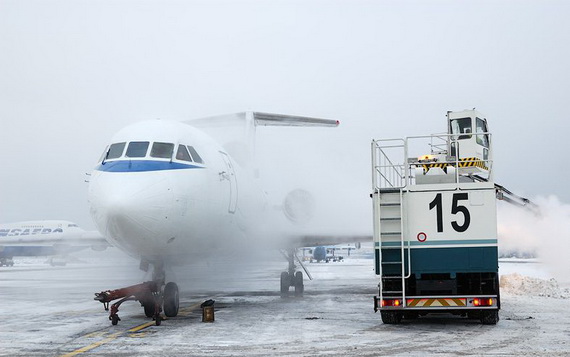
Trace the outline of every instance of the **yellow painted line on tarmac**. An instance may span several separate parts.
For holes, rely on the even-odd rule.
[[[102,345],[112,341],[114,340],[124,332],[119,332],[111,335],[103,340],[99,341],[87,346],[81,348],[69,353],[63,355],[60,357],[71,357],[91,350]]]
[[[117,332],[110,335],[104,339],[66,354],[59,356],[62,357],[72,357],[89,351],[98,347],[102,345],[110,342],[127,333],[136,333],[139,331],[149,327],[155,325],[155,321],[150,321],[134,327],[125,331]],[[201,303],[197,303],[190,306],[179,310],[179,314],[187,314],[200,307]],[[98,332],[94,332],[83,336],[84,337],[93,337],[102,333]],[[134,337],[142,337],[146,336],[146,333],[139,333]],[[163,317],[163,320],[167,320],[167,317]]]
[[[186,314],[190,313],[194,310],[200,307],[202,303],[197,303],[195,304],[190,306],[179,310],[179,314],[182,313],[182,314]]]
[[[127,330],[129,332],[136,332],[151,326],[154,325],[155,325],[155,321],[151,321],[146,323],[145,323]],[[163,320],[165,320],[168,318],[164,317],[163,316]]]

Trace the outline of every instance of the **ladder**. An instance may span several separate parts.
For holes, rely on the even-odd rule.
[[[374,238],[377,246],[376,257],[376,274],[380,275],[379,291],[380,299],[384,300],[384,295],[391,298],[401,298],[404,308],[406,303],[405,281],[411,274],[410,243],[406,238],[405,230],[404,197],[408,179],[406,158],[407,152],[407,146],[405,140],[393,139],[386,140],[376,140],[372,142],[373,177],[374,223]]]
[[[411,274],[411,266],[409,241],[405,239],[403,213],[404,207],[403,202],[404,192],[401,187],[397,189],[381,189],[378,193],[377,217],[378,221],[379,262],[378,266],[381,277],[381,285],[379,290],[381,300],[386,295],[393,298],[401,298],[404,305],[406,300],[405,284],[406,280]]]

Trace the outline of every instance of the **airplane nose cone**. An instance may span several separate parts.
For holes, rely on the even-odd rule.
[[[117,244],[134,251],[139,251],[146,247],[151,250],[155,242],[168,239],[172,237],[169,227],[174,226],[168,222],[174,195],[170,181],[167,177],[142,175],[130,175],[127,182],[124,175],[112,173],[99,173],[91,177],[89,196],[91,215],[99,230]],[[139,252],[144,255],[149,252]]]

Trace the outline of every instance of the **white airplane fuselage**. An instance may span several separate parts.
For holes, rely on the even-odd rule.
[[[119,132],[111,139],[111,145],[125,143],[121,151],[119,145],[107,150],[90,177],[89,193],[90,211],[97,228],[113,244],[131,255],[157,261],[166,261],[172,264],[181,264],[211,254],[246,238],[250,220],[259,217],[259,208],[265,206],[264,195],[259,188],[254,187],[252,176],[236,164],[226,151],[211,138],[199,130],[184,123],[155,120],[130,125]],[[173,148],[170,154],[158,150],[165,147]]]

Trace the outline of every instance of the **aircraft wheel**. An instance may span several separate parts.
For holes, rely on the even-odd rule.
[[[167,317],[173,317],[177,316],[179,308],[179,291],[176,283],[170,282],[166,284],[164,291],[164,301],[163,305],[164,309],[164,312]],[[153,313],[154,315],[154,308]]]
[[[287,272],[283,272],[282,271],[280,280],[280,284],[281,290],[280,288],[281,296],[281,297],[285,297],[288,296],[290,284],[290,280],[289,273]]]
[[[294,283],[295,291],[295,296],[299,296],[298,297],[302,296],[304,291],[303,276],[302,272],[299,271],[295,273]]]
[[[119,316],[115,314],[113,315],[110,316],[110,317],[112,325],[117,325],[120,320]]]
[[[145,316],[148,317],[153,317],[155,312],[155,305],[154,298],[148,298],[150,299],[145,299],[142,303],[144,310]]]

